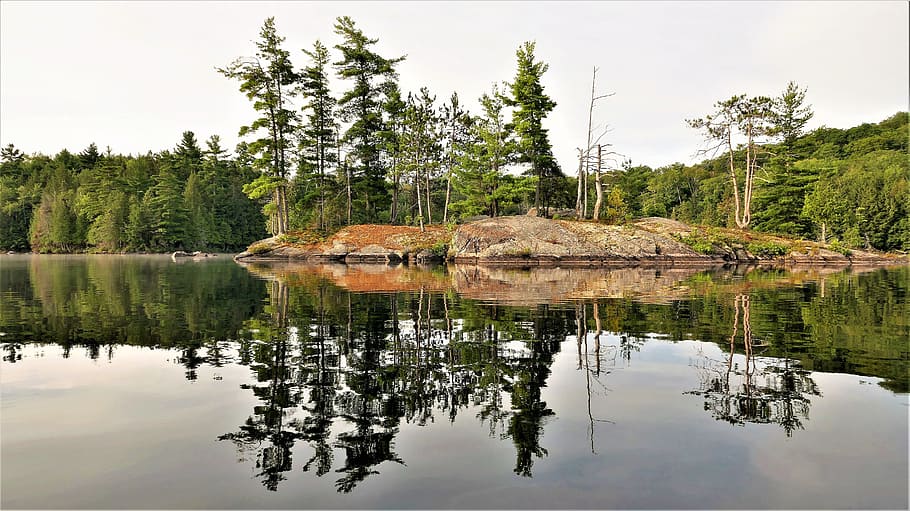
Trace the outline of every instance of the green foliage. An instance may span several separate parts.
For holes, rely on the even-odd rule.
[[[907,157],[907,141],[910,136],[907,112],[901,112],[877,124],[868,124],[846,130],[823,127],[794,139],[790,148],[772,144],[766,146],[767,152],[779,155],[765,159],[754,193],[752,225],[756,231],[806,238],[836,237],[849,248],[910,251],[910,194],[910,162]],[[735,226],[732,190],[729,184],[728,154],[689,166],[678,164],[656,169],[626,166],[622,172],[608,178],[608,182],[621,189],[628,200],[631,216],[661,216],[693,224],[726,227]],[[868,151],[874,147],[883,147],[877,142],[865,145],[866,138],[893,140],[882,149]],[[733,153],[737,161],[743,157],[740,149]]]
[[[170,251],[176,249],[236,250],[264,236],[263,219],[256,204],[243,194],[242,187],[257,174],[252,168],[239,166],[219,147],[217,137],[209,139],[209,152],[200,151],[192,132],[184,132],[182,140],[173,153],[166,151],[133,157],[113,154],[95,155],[91,147],[77,157],[64,149],[52,159],[42,155],[25,156],[14,150],[5,150],[9,157],[1,163],[4,172],[0,176],[0,248],[41,252],[79,252]],[[95,166],[85,167],[92,160]]]
[[[629,218],[629,209],[624,199],[623,194],[621,189],[617,187],[613,187],[607,195],[605,202],[605,207],[601,218],[603,222],[610,224],[616,224],[621,223]]]
[[[453,203],[452,208],[462,218],[483,214],[493,217],[501,215],[504,210],[508,209],[510,198],[504,186],[506,181],[505,167],[515,159],[516,146],[511,130],[504,117],[504,98],[495,84],[491,92],[483,94],[480,100],[483,113],[472,124],[469,135],[472,142],[456,159],[454,166],[455,179],[453,185],[463,198]]]
[[[341,120],[352,123],[341,137],[341,142],[351,146],[353,186],[357,190],[363,220],[369,222],[377,220],[380,210],[385,209],[388,199],[385,181],[388,170],[381,160],[382,133],[385,128],[380,100],[383,91],[398,79],[394,67],[405,58],[384,58],[370,49],[379,41],[365,36],[350,17],[344,16],[337,19],[334,32],[342,38],[342,42],[334,47],[341,53],[341,59],[334,63],[339,78],[350,83],[350,88],[338,99],[338,110]]]
[[[439,257],[444,258],[448,255],[449,250],[449,246],[447,242],[443,241],[439,241],[433,245],[429,248],[430,252],[435,256]]]
[[[312,231],[293,231],[278,237],[278,242],[282,243],[286,243],[304,245],[319,243],[326,239],[326,235],[324,234]]]
[[[274,196],[276,207],[269,210],[274,213],[271,225],[278,234],[285,232],[288,220],[287,216],[286,193],[287,181],[292,169],[291,154],[300,116],[291,104],[299,78],[292,65],[289,52],[280,47],[284,39],[278,35],[273,16],[266,19],[260,32],[260,40],[256,42],[257,52],[252,58],[237,58],[231,65],[218,70],[223,76],[240,81],[240,89],[253,104],[254,108],[261,115],[249,125],[240,127],[239,135],[257,137],[247,146],[254,167],[267,175],[277,183]]]
[[[697,229],[692,231],[687,234],[674,234],[673,237],[691,248],[698,253],[707,254],[716,253],[718,248],[728,248],[737,241],[715,228],[708,228],[704,230]]]
[[[535,42],[529,41],[522,44],[516,52],[518,70],[510,86],[511,97],[505,97],[506,104],[515,107],[512,113],[512,124],[518,141],[517,145],[518,161],[530,165],[528,174],[537,178],[534,205],[538,208],[551,206],[551,196],[564,177],[554,156],[548,136],[548,130],[543,127],[542,121],[557,105],[545,94],[541,80],[543,75],[548,69],[548,65],[535,59]]]
[[[786,246],[770,241],[762,241],[758,242],[746,243],[746,250],[750,253],[761,258],[770,258],[784,256],[788,254],[789,250]]]
[[[686,235],[674,234],[674,238],[688,246],[695,251],[702,254],[710,254],[714,252],[714,245],[706,238],[694,231]]]
[[[254,255],[261,254],[271,251],[274,247],[272,245],[265,243],[254,243],[247,248],[247,252]]]
[[[456,92],[440,108],[426,86],[405,95],[399,88],[396,67],[405,57],[385,58],[374,51],[378,40],[366,36],[350,17],[339,17],[333,27],[339,43],[330,47],[317,40],[305,54],[310,60],[302,70],[296,70],[271,17],[264,21],[252,56],[238,59],[218,72],[239,83],[239,89],[251,101],[257,117],[239,132],[244,138],[231,158],[214,135],[201,147],[194,133],[186,130],[173,150],[133,157],[100,152],[94,142],[76,155],[65,150],[52,157],[24,154],[11,144],[0,150],[0,250],[120,252],[175,249],[235,249],[272,233],[285,233],[289,228],[327,232],[347,222],[454,222],[480,215],[496,216],[525,213],[533,206],[552,209],[573,204],[575,181],[565,178],[556,162],[543,121],[557,104],[546,94],[541,80],[549,67],[535,57],[536,43],[525,42],[516,51],[517,69],[504,94],[496,88],[480,97],[480,116],[465,111]],[[910,178],[908,112],[900,112],[877,124],[868,123],[845,130],[824,127],[802,134],[813,113],[806,103],[806,90],[791,82],[778,98],[738,96],[716,103],[716,112],[690,122],[718,144],[719,155],[693,165],[676,164],[654,169],[625,162],[622,169],[605,175],[602,220],[617,224],[639,216],[661,216],[693,224],[721,227],[748,226],[758,231],[807,238],[836,238],[849,248],[910,251]],[[335,97],[330,88],[329,65],[347,89]],[[689,242],[702,252],[719,240],[691,238]],[[733,190],[731,180],[751,182],[754,189]],[[743,197],[754,193],[750,209],[743,213]],[[510,173],[518,163],[526,167],[523,177]]]
[[[835,238],[836,239],[832,239],[828,246],[829,249],[835,252],[837,252],[845,256],[851,256],[851,250],[843,243],[839,240]]]

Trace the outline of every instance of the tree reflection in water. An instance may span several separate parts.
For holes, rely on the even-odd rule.
[[[424,291],[388,293],[382,297],[345,292],[320,279],[305,286],[291,287],[279,280],[269,282],[269,303],[262,314],[245,322],[249,339],[241,341],[239,361],[253,369],[257,383],[248,386],[260,402],[239,430],[218,437],[236,443],[242,458],[255,463],[256,475],[267,489],[274,491],[292,468],[292,452],[297,441],[306,442],[313,452],[301,467],[321,477],[333,470],[336,456],[343,455],[335,485],[339,492],[350,492],[386,462],[405,463],[395,451],[394,440],[402,421],[420,426],[434,422],[439,413],[453,423],[459,411],[473,406],[481,423],[488,425],[491,435],[511,439],[516,449],[515,474],[531,477],[534,459],[548,453],[539,443],[544,421],[554,413],[541,398],[555,353],[569,334],[569,311],[543,305],[529,310],[466,302],[452,303],[449,295]]]
[[[798,364],[785,357],[781,359],[758,359],[755,350],[767,347],[752,336],[750,297],[744,294],[734,296],[734,310],[732,330],[729,340],[729,352],[725,360],[714,360],[702,353],[701,360],[695,364],[700,374],[700,384],[698,389],[687,393],[704,397],[704,408],[716,419],[743,426],[747,423],[762,424],[777,424],[782,427],[789,438],[794,431],[804,429],[804,421],[808,421],[810,402],[809,396],[821,396],[818,388],[808,372],[800,369]],[[742,348],[744,359],[742,365],[735,361],[734,355],[739,344]]]
[[[594,319],[593,353],[589,353],[588,339],[589,335],[587,313],[587,306],[583,303],[577,303],[575,310],[576,316],[577,370],[583,370],[585,375],[586,401],[587,413],[589,421],[588,431],[591,453],[596,455],[595,440],[595,423],[601,422],[613,424],[611,420],[595,418],[592,411],[592,396],[601,392],[605,394],[608,389],[600,377],[611,373],[616,364],[618,354],[622,351],[625,361],[630,360],[623,348],[631,345],[624,336],[619,346],[608,346],[602,350],[601,339],[603,332],[600,310],[600,305],[597,300],[592,300],[592,311]],[[593,357],[594,367],[590,366]],[[592,383],[600,389],[595,388]]]
[[[596,452],[595,425],[610,421],[596,413],[599,398],[608,392],[606,377],[656,335],[669,341],[715,341],[727,355],[714,360],[702,355],[697,362],[700,385],[692,392],[714,417],[734,424],[777,423],[789,434],[806,427],[811,397],[820,395],[806,369],[880,377],[882,386],[898,393],[908,390],[906,338],[908,271],[844,272],[820,276],[765,270],[702,272],[695,271],[539,269],[530,272],[472,267],[443,271],[398,267],[332,265],[242,268],[229,261],[175,266],[166,257],[76,258],[64,265],[52,258],[5,259],[0,271],[4,292],[0,305],[2,363],[20,363],[29,345],[58,344],[65,358],[72,354],[110,360],[121,345],[167,349],[191,381],[208,366],[243,365],[251,369],[253,382],[245,386],[258,402],[237,430],[219,437],[234,443],[266,487],[275,491],[294,467],[321,477],[336,470],[338,491],[349,491],[382,468],[405,462],[395,451],[395,438],[404,424],[420,426],[468,416],[492,436],[515,444],[515,473],[531,477],[536,460],[548,453],[541,441],[542,429],[555,413],[544,399],[544,390],[561,343],[572,336],[577,344],[580,393],[586,392],[590,450]],[[616,340],[604,343],[603,331]]]

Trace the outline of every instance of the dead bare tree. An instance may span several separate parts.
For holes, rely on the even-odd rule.
[[[614,95],[615,93],[596,95],[596,76],[598,69],[595,65],[593,69],[591,91],[591,99],[589,105],[589,114],[586,143],[583,149],[579,149],[579,164],[576,209],[576,216],[579,220],[587,218],[588,202],[587,194],[588,186],[589,164],[591,156],[591,150],[608,131],[606,127],[602,133],[592,142],[594,132],[593,121],[593,112],[597,101]]]

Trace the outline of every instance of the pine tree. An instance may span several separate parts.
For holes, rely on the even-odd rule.
[[[443,134],[444,154],[442,162],[446,181],[446,190],[442,221],[446,224],[449,220],[449,208],[453,189],[452,182],[455,174],[454,170],[457,161],[465,155],[470,145],[471,130],[473,119],[469,113],[462,108],[457,92],[453,92],[448,103],[443,105],[441,118]]]
[[[78,156],[80,164],[80,169],[89,169],[94,167],[97,162],[102,158],[98,150],[97,145],[93,142],[82,152]]]
[[[464,198],[453,204],[453,209],[459,212],[462,217],[484,214],[495,217],[503,213],[502,203],[507,200],[509,194],[502,188],[506,167],[515,160],[517,148],[510,127],[505,120],[504,107],[504,98],[495,85],[490,94],[484,94],[480,99],[483,114],[473,121],[470,133],[471,142],[466,152],[456,159],[454,186]]]
[[[350,17],[344,16],[337,19],[334,32],[342,38],[342,43],[335,46],[341,53],[341,59],[334,64],[340,79],[351,81],[351,88],[337,101],[341,120],[352,123],[341,137],[341,142],[351,146],[351,155],[356,166],[347,170],[351,175],[352,187],[357,188],[357,195],[362,198],[365,221],[377,221],[379,212],[388,201],[385,181],[387,170],[383,165],[381,156],[383,124],[381,100],[382,92],[389,87],[388,83],[398,80],[394,67],[406,57],[387,59],[370,50],[378,40],[367,38]]]
[[[535,207],[540,211],[541,206],[549,207],[549,197],[553,189],[558,184],[553,181],[564,177],[552,153],[552,149],[548,137],[548,131],[542,125],[544,119],[557,105],[544,92],[541,82],[542,75],[548,70],[548,65],[535,59],[535,42],[525,42],[516,52],[518,67],[514,81],[510,84],[511,98],[507,98],[507,105],[515,107],[513,111],[513,125],[518,138],[519,161],[530,165],[529,173],[537,178],[535,197]]]
[[[302,74],[301,90],[303,97],[308,99],[304,109],[309,111],[308,122],[301,135],[301,169],[303,176],[298,175],[298,180],[305,176],[316,176],[319,204],[318,222],[319,229],[326,230],[325,212],[328,181],[326,177],[330,167],[337,163],[335,147],[335,133],[338,127],[334,117],[336,102],[331,93],[328,80],[327,67],[329,63],[329,51],[318,39],[311,50],[302,50],[310,58],[311,64],[305,68]]]
[[[143,199],[143,203],[151,229],[150,245],[152,249],[167,250],[178,248],[185,248],[189,229],[189,213],[186,208],[184,197],[184,185],[177,176],[172,164],[166,162],[159,174],[155,178],[155,183],[146,193]]]
[[[406,103],[404,118],[404,129],[402,135],[402,155],[407,171],[413,178],[414,203],[417,208],[416,220],[423,229],[425,214],[427,223],[432,223],[432,182],[439,169],[440,143],[438,133],[438,117],[435,110],[435,96],[431,96],[427,87],[422,87],[418,96],[409,93]]]
[[[192,131],[185,131],[174,152],[175,162],[175,169],[180,180],[186,180],[190,174],[197,172],[200,169],[203,158],[203,153],[197,142],[195,135]]]
[[[814,115],[810,105],[804,105],[806,92],[806,88],[800,89],[796,83],[791,81],[784,92],[774,100],[775,122],[780,135],[785,157],[789,160],[792,156],[793,148],[798,137],[802,135],[803,130],[808,122]]]
[[[405,114],[407,105],[401,97],[401,93],[397,84],[393,82],[388,82],[384,92],[383,111],[386,118],[385,128],[381,133],[382,148],[392,188],[392,194],[390,208],[390,223],[397,224],[399,220],[402,180],[406,172],[406,164],[403,154],[403,142],[405,127]]]
[[[256,156],[252,164],[264,174],[249,190],[259,198],[264,194],[273,196],[273,207],[269,208],[273,215],[274,233],[280,235],[287,230],[287,185],[292,166],[291,153],[299,116],[292,106],[295,85],[298,79],[290,60],[290,54],[279,46],[285,39],[277,34],[273,18],[269,17],[265,22],[260,32],[260,39],[256,44],[258,50],[253,58],[239,58],[227,67],[217,70],[227,77],[241,81],[240,89],[254,104],[254,109],[262,114],[248,126],[240,127],[240,136],[262,134],[248,145],[250,154]]]

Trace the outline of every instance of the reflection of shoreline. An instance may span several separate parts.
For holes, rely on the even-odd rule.
[[[295,262],[258,262],[241,264],[256,277],[271,280],[281,280],[293,285],[316,277],[326,279],[335,285],[352,292],[391,292],[424,291],[437,292],[454,291],[464,298],[511,305],[531,305],[600,298],[625,298],[644,303],[663,304],[701,294],[706,286],[715,286],[717,291],[738,294],[757,288],[768,288],[817,282],[824,288],[825,277],[846,272],[855,274],[876,271],[877,267],[840,267],[796,266],[785,269],[760,265],[711,268],[654,267],[584,268],[539,267],[531,269],[469,265],[454,265],[431,267],[392,266],[368,264],[303,264]],[[691,279],[703,273],[708,279]]]

